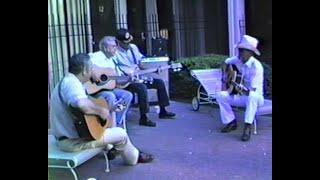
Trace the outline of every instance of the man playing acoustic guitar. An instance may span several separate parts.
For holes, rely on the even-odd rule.
[[[244,35],[241,40],[237,46],[239,55],[237,56],[226,59],[222,66],[222,71],[224,72],[222,81],[225,83],[228,83],[228,91],[222,91],[217,93],[216,98],[220,108],[220,112],[222,123],[227,125],[221,129],[221,133],[226,133],[236,129],[237,127],[237,122],[234,114],[232,110],[231,105],[236,106],[246,106],[245,115],[244,119],[245,123],[243,133],[241,139],[243,141],[249,141],[251,134],[251,124],[253,123],[258,106],[262,106],[264,101],[263,92],[263,67],[259,61],[254,57],[254,54],[261,55],[257,48],[258,42],[256,38],[246,35]],[[229,68],[233,67],[229,65],[235,65],[234,67],[241,73],[240,78],[240,82],[236,82],[237,77],[231,78],[227,78],[227,64]],[[230,86],[235,88],[230,90]],[[234,92],[239,92],[235,95]],[[234,70],[230,72],[235,72]]]
[[[148,119],[147,115],[146,115],[149,111],[148,95],[147,90],[149,88],[153,88],[157,89],[158,101],[160,108],[159,118],[171,118],[175,116],[175,114],[171,112],[166,111],[165,107],[169,105],[169,98],[165,86],[163,79],[154,79],[152,84],[136,83],[131,83],[126,89],[134,93],[137,93],[140,113],[140,120],[139,124],[144,126],[148,126],[155,127],[156,123]],[[126,73],[124,69],[132,69],[138,71],[143,67],[139,66],[143,56],[140,52],[138,48],[135,44],[130,43],[133,38],[127,29],[119,29],[116,36],[119,44],[118,49],[117,58],[119,66],[123,70],[125,74],[130,76],[130,73]]]
[[[116,66],[114,62],[115,61],[114,56],[116,54],[117,48],[115,37],[109,36],[105,36],[100,40],[99,45],[100,51],[94,53],[90,53],[90,58],[93,65],[93,75],[96,76],[92,79],[96,80],[100,78],[98,74],[109,73],[105,71],[113,70],[112,75],[120,77],[122,74]],[[117,124],[122,124],[123,122],[132,100],[132,93],[124,89],[116,88],[118,82],[115,82],[115,86],[108,90],[102,90],[93,95],[96,97],[102,96],[110,105],[114,105],[115,102],[122,99],[125,106],[124,110],[116,113],[116,120]],[[114,116],[114,112],[112,115]]]
[[[59,83],[52,92],[50,104],[50,125],[53,135],[55,135],[58,140],[58,145],[61,150],[71,152],[100,147],[106,147],[109,143],[113,145],[115,149],[119,151],[125,163],[129,165],[134,165],[137,163],[143,163],[150,162],[154,159],[152,155],[140,152],[131,142],[125,130],[119,127],[113,127],[112,125],[113,121],[110,115],[109,110],[106,105],[105,107],[97,105],[87,96],[84,88],[83,83],[89,81],[92,75],[92,64],[89,55],[83,53],[74,55],[69,60],[69,72]],[[95,139],[89,136],[86,136],[84,131],[90,128],[84,129],[86,122],[78,121],[84,117],[82,116],[77,116],[80,114],[98,117],[108,125],[102,134],[101,138]]]

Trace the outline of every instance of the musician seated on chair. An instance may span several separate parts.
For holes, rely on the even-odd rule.
[[[100,40],[99,45],[100,51],[93,53],[89,53],[91,61],[93,64],[93,73],[95,77],[93,79],[97,80],[99,78],[97,74],[101,72],[109,71],[110,69],[114,71],[114,76],[121,76],[122,74],[116,66],[114,56],[117,50],[117,46],[116,42],[115,37],[109,36],[105,36]],[[123,111],[115,112],[112,113],[116,120],[117,124],[122,124],[128,110],[133,97],[132,98],[132,93],[126,90],[120,88],[112,87],[109,89],[103,89],[93,95],[96,97],[102,96],[112,107],[116,101],[122,100],[125,107]],[[109,74],[109,72],[105,72]]]
[[[256,38],[246,35],[244,35],[241,40],[237,45],[238,51],[238,56],[233,57],[226,59],[222,66],[223,75],[222,82],[227,83],[226,87],[228,89],[217,93],[216,98],[220,108],[220,112],[222,123],[227,125],[221,129],[221,133],[227,133],[236,129],[237,127],[237,121],[231,106],[246,106],[245,114],[244,119],[245,122],[243,132],[241,139],[243,141],[249,141],[251,134],[251,126],[254,120],[255,116],[258,106],[262,106],[264,101],[263,92],[263,67],[261,63],[253,55],[261,55],[257,48],[258,42]],[[241,74],[237,77],[233,77],[227,72],[237,72]],[[229,70],[233,68],[233,71]]]
[[[153,88],[157,89],[158,101],[160,108],[159,118],[163,119],[167,118],[171,118],[175,116],[175,114],[166,110],[165,107],[169,105],[169,99],[163,79],[153,79],[153,84],[147,83],[140,83],[135,82],[130,84],[126,89],[134,93],[137,93],[140,113],[140,120],[139,124],[144,126],[148,126],[155,127],[156,123],[148,119],[147,115],[146,115],[149,111],[148,95],[147,90],[149,88]],[[143,56],[135,44],[130,43],[133,38],[127,29],[119,29],[116,36],[117,41],[119,45],[118,48],[117,58],[120,68],[126,75],[130,76],[141,69],[140,63]],[[127,71],[124,69],[131,69],[131,71]]]
[[[51,97],[50,114],[50,123],[53,135],[55,135],[58,140],[58,145],[61,150],[72,152],[101,147],[105,147],[109,144],[113,145],[115,149],[119,151],[125,163],[129,165],[134,165],[137,163],[145,163],[153,160],[153,156],[149,154],[143,153],[136,148],[131,142],[125,130],[119,127],[106,126],[107,128],[102,130],[101,138],[95,139],[86,134],[89,126],[87,121],[81,123],[79,120],[84,117],[78,114],[83,114],[87,116],[100,117],[102,121],[106,122],[106,124],[110,124],[113,122],[106,104],[106,107],[96,105],[93,100],[88,98],[82,84],[89,81],[92,75],[92,66],[89,55],[83,53],[74,55],[69,60],[69,72],[59,83],[54,89]],[[86,123],[87,127],[84,126]]]

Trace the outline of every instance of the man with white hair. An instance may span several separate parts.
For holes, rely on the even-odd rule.
[[[115,37],[111,36],[105,36],[100,40],[99,45],[100,51],[98,51],[94,53],[90,53],[90,59],[93,65],[93,72],[98,71],[96,70],[101,71],[106,70],[103,68],[110,68],[114,70],[115,70],[117,76],[121,76],[121,72],[117,67],[115,63],[114,55],[116,54],[117,48]],[[99,92],[95,94],[95,97],[102,97],[111,105],[109,106],[114,106],[115,103],[121,99],[123,100],[126,106],[124,110],[119,112],[116,112],[116,116],[113,111],[113,113],[112,114],[114,119],[116,119],[116,123],[118,124],[122,124],[125,118],[133,97],[132,93],[126,90],[120,89],[121,88],[116,88],[112,90],[104,90]]]
[[[227,133],[231,131],[236,130],[237,126],[237,122],[233,111],[231,106],[244,106],[246,107],[244,119],[245,123],[241,140],[244,141],[249,141],[251,134],[251,126],[254,120],[255,116],[258,106],[262,106],[264,101],[263,92],[263,67],[261,63],[253,55],[260,55],[258,48],[257,50],[258,41],[257,39],[248,35],[244,35],[241,40],[237,45],[238,51],[238,56],[236,56],[226,59],[223,64],[222,67],[223,72],[225,72],[228,65],[235,65],[241,74],[241,82],[243,82],[240,86],[236,85],[235,86],[237,90],[242,90],[246,89],[246,93],[241,95],[237,94],[232,94],[228,91],[222,91],[217,93],[216,98],[220,108],[220,112],[222,123],[227,125],[221,129],[221,133]],[[226,75],[224,73],[222,80],[224,84],[227,80]]]

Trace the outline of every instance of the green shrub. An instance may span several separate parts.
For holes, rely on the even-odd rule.
[[[183,58],[177,60],[177,62],[182,63],[188,70],[199,69],[203,69],[216,68],[220,67],[221,63],[228,57],[224,55],[213,55],[209,56],[203,56]]]
[[[197,69],[201,69],[220,68],[221,63],[229,56],[221,55],[211,55],[207,56],[191,57],[178,59],[175,63],[179,63],[183,64],[183,70],[179,72],[170,72],[169,76],[170,78],[170,97],[174,99],[192,99],[196,95],[198,86],[200,85],[199,81],[198,81],[190,75],[190,70]],[[261,62],[264,67],[264,72],[265,80],[264,85],[265,85],[264,89],[264,93],[266,98],[272,98],[272,69],[267,63]]]
[[[272,99],[272,67],[264,62],[262,62],[262,64],[264,68],[264,97],[270,99]]]
[[[209,56],[205,56],[191,57],[178,59],[175,63],[179,63],[183,64],[183,70],[179,72],[170,72],[169,77],[170,75],[170,97],[175,99],[190,99],[194,96],[196,95],[197,89],[200,83],[194,78],[190,75],[190,70],[197,69],[202,69],[219,68],[221,64],[227,57],[228,56],[220,55],[211,55]]]

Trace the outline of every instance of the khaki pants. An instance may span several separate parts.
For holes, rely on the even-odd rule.
[[[129,165],[134,165],[137,163],[138,159],[139,152],[134,146],[131,142],[125,130],[121,128],[117,127],[113,127],[115,128],[107,128],[104,133],[101,139],[97,140],[88,140],[83,138],[69,139],[61,140],[63,141],[58,141],[58,145],[61,150],[69,152],[74,152],[83,150],[88,149],[103,147],[105,147],[109,144],[115,145],[114,146],[114,148],[119,151],[125,163]]]

